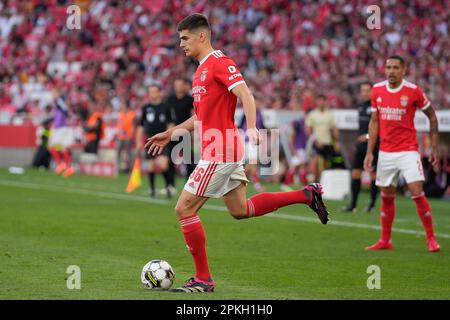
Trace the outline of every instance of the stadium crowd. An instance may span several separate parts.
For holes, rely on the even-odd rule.
[[[381,5],[382,30],[370,30],[365,26],[368,15],[366,1],[291,1],[285,0],[223,1],[187,0],[98,1],[82,0],[73,1],[81,8],[81,30],[68,30],[66,25],[68,0],[42,0],[22,1],[0,0],[0,123],[12,122],[17,114],[38,120],[46,108],[49,100],[45,98],[56,86],[67,95],[70,109],[82,117],[94,105],[103,106],[107,122],[116,120],[122,101],[129,101],[132,108],[141,107],[146,97],[146,86],[155,81],[168,91],[172,80],[179,76],[190,78],[195,70],[194,61],[184,57],[179,47],[175,24],[190,12],[204,12],[212,20],[214,44],[235,60],[263,108],[286,108],[306,111],[314,107],[316,94],[325,94],[329,108],[354,108],[359,83],[364,79],[376,82],[382,79],[384,57],[393,53],[403,55],[409,63],[408,80],[421,84],[436,109],[448,108],[450,100],[450,46],[449,33],[450,7],[445,7],[445,1],[383,1]]]

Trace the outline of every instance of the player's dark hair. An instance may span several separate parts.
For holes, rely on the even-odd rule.
[[[363,85],[367,85],[371,87],[372,87],[372,82],[371,82],[367,80],[365,81],[364,81],[360,83],[360,87],[365,86]]]
[[[406,64],[404,59],[402,59],[404,58],[398,55],[392,55],[388,57],[387,60],[388,60],[392,59],[397,60],[401,63],[402,67],[405,67]]]
[[[321,99],[326,100],[327,99],[325,95],[323,94],[319,94],[318,96],[317,94],[317,99]]]
[[[153,87],[157,88],[160,92],[162,89],[161,85],[157,83],[153,83],[149,85],[148,88],[149,89]]]
[[[198,13],[194,13],[194,14],[188,16],[181,21],[179,23],[177,27],[177,31],[180,32],[184,30],[192,31],[201,28],[206,28],[210,31],[211,30],[210,25],[206,16],[202,14]]]
[[[185,83],[189,83],[189,80],[187,78],[183,77],[177,77],[174,79],[174,83],[176,81],[183,81]]]

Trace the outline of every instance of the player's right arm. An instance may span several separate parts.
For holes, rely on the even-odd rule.
[[[379,130],[379,122],[378,113],[379,112],[376,111],[372,112],[371,117],[369,124],[369,136],[367,150],[366,155],[364,161],[364,169],[368,171],[373,171],[372,160],[373,162],[373,154],[376,144],[378,138]]]
[[[194,130],[194,125],[196,120],[198,116],[194,115],[182,123],[176,126],[174,126],[163,132],[155,135],[147,139],[146,143],[144,146],[145,149],[148,148],[148,153],[153,155],[160,154],[163,150],[166,145],[170,142],[173,134],[177,134],[177,131],[181,133],[188,131],[191,132]]]

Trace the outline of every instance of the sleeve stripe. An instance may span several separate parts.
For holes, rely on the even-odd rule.
[[[431,104],[429,100],[428,103],[423,107],[420,109],[423,111],[430,107]]]
[[[377,112],[377,108],[371,107],[371,112]]]
[[[246,81],[242,80],[240,81],[239,81],[233,84],[228,87],[228,91],[231,91],[233,88],[242,83],[246,83],[244,82]]]

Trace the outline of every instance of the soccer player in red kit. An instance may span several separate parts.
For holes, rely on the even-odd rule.
[[[380,240],[373,245],[365,249],[369,250],[392,249],[391,235],[392,225],[395,214],[395,194],[398,177],[400,173],[404,176],[416,206],[417,212],[425,229],[428,249],[431,253],[439,251],[440,247],[435,238],[432,219],[431,207],[423,191],[424,174],[420,157],[414,120],[416,110],[421,109],[429,119],[430,123],[431,145],[431,152],[429,160],[432,165],[439,163],[438,140],[438,124],[435,112],[426,96],[420,87],[404,79],[406,71],[405,61],[402,57],[395,55],[387,59],[385,67],[385,73],[387,80],[374,85],[371,96],[372,104],[372,113],[369,128],[369,140],[364,165],[365,169],[370,171],[373,158],[373,153],[378,135],[380,139],[380,149],[377,167],[376,183],[381,189],[381,223],[382,231]]]
[[[176,204],[175,211],[180,222],[186,243],[194,261],[196,274],[181,287],[171,290],[178,292],[214,292],[214,284],[209,270],[205,244],[206,240],[204,229],[197,213],[210,197],[223,199],[230,214],[237,219],[242,219],[265,215],[287,205],[296,204],[306,204],[316,213],[323,224],[328,222],[328,213],[321,196],[322,190],[320,184],[312,184],[302,189],[289,192],[261,193],[246,199],[247,179],[244,172],[243,159],[243,145],[234,122],[234,114],[238,97],[242,102],[247,123],[247,134],[252,144],[259,144],[261,136],[256,127],[256,108],[253,96],[247,86],[242,75],[233,61],[219,50],[214,50],[211,44],[211,29],[207,18],[201,14],[194,14],[187,17],[180,22],[177,29],[180,39],[180,46],[187,56],[192,56],[200,62],[194,77],[192,87],[195,115],[186,121],[164,132],[149,138],[145,146],[150,154],[160,153],[169,142],[173,133],[179,129],[194,131],[194,122],[200,121],[202,157],[186,184]]]

